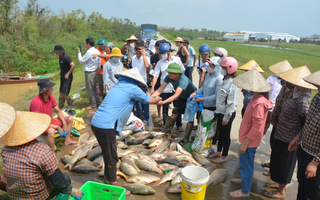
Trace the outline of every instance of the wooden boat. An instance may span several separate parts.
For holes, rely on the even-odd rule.
[[[41,75],[32,75],[31,78],[27,75],[26,76],[10,75],[4,75],[0,76],[0,85],[3,84],[9,84],[24,83],[37,82],[42,79],[45,78],[49,79],[50,81],[53,77],[53,74],[43,74]]]

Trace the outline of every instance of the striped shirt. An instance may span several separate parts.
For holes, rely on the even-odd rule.
[[[301,144],[304,150],[310,154],[314,156],[314,161],[319,162],[320,162],[320,94],[316,94],[313,99],[307,116],[305,124],[303,128],[298,134],[298,136],[302,139],[302,143]]]
[[[58,168],[58,164],[54,154],[48,146],[36,140],[34,140],[26,144],[20,146],[12,147],[5,146],[2,152],[3,162],[4,162],[3,171],[4,176],[7,180],[7,193],[10,199],[22,199],[43,200],[48,198],[54,187],[48,179],[47,177],[51,176]]]

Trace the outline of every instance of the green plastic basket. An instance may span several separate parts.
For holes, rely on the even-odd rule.
[[[101,183],[91,181],[87,181],[80,189],[85,194],[82,198],[81,200],[125,200],[125,193],[126,189],[122,187],[115,186]],[[75,198],[71,198],[71,200],[75,200]]]

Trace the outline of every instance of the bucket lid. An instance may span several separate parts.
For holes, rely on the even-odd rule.
[[[183,181],[189,185],[198,186],[199,186],[203,185],[207,183],[209,179],[209,172],[205,168],[198,166],[186,166],[188,167],[184,167],[181,171],[181,177]]]

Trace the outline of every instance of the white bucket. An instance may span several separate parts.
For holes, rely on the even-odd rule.
[[[205,168],[197,166],[187,166],[182,169],[181,174],[182,181],[181,192],[181,199],[184,200],[202,200],[205,198],[206,188],[207,183],[209,179],[209,173]]]

